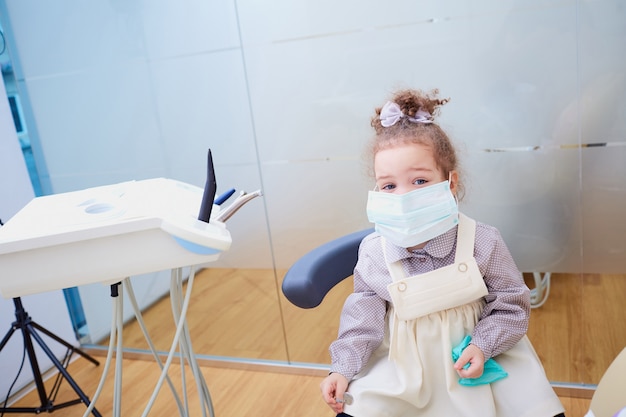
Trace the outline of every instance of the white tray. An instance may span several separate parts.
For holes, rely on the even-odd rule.
[[[201,188],[170,179],[157,178],[140,181],[134,181],[35,198],[0,228],[0,295],[9,298],[98,282],[113,283],[130,276],[216,261],[222,251],[230,249],[231,237],[224,223],[212,220],[208,223],[197,220],[203,192]],[[219,206],[214,205],[211,219],[219,213]]]

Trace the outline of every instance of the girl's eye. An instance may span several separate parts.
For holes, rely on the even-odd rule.
[[[426,184],[427,180],[423,179],[416,179],[414,182],[415,185],[421,185]]]
[[[380,187],[381,190],[390,191],[396,188],[394,184],[387,184]]]

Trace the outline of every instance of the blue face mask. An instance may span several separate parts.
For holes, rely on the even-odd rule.
[[[408,248],[427,241],[446,232],[458,224],[458,205],[450,189],[450,181],[444,181],[439,183],[412,191],[401,195],[376,191],[370,191],[368,195],[367,212],[369,221],[375,224],[375,230],[388,240],[398,246]]]

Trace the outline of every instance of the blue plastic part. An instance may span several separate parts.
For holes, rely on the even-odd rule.
[[[214,204],[219,205],[221,205],[231,197],[235,192],[235,188],[232,188],[215,198]]]
[[[202,255],[208,255],[220,253],[221,251],[213,248],[200,245],[186,240],[175,236],[173,236],[177,243],[187,250],[194,253]]]
[[[358,258],[358,249],[363,238],[374,231],[373,229],[366,229],[335,239],[316,248],[306,254],[293,264],[284,277],[282,284],[282,292],[290,302],[299,307],[308,309],[318,306],[329,291],[342,280],[352,275]]]

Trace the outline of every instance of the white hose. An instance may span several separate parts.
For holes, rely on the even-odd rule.
[[[544,273],[543,278],[539,272],[534,272],[533,275],[535,283],[535,287],[530,290],[531,308],[538,308],[544,305],[547,300],[549,296],[550,291],[551,273],[549,272]]]
[[[178,322],[175,335],[166,361],[160,377],[142,416],[146,417],[155,402],[157,395],[164,381],[175,354],[179,339],[185,325],[185,320],[191,295],[192,287],[193,289],[194,274],[190,274],[187,286],[187,290]]]
[[[190,365],[198,393],[203,417],[206,417],[207,410],[211,417],[215,416],[212,402],[209,391],[202,373],[199,367],[192,347],[190,333],[186,322],[185,322],[180,344],[182,354]],[[180,318],[179,315],[181,310],[180,303],[182,296],[183,281],[182,276],[182,271],[180,268],[176,273],[172,272],[171,289],[171,299],[173,316],[177,322]],[[195,270],[193,266],[190,272],[190,277],[195,275]]]
[[[123,357],[123,286],[118,284],[118,293],[116,305],[117,305],[117,316],[116,314],[117,327],[116,366],[114,384],[113,407],[113,416],[117,417],[121,416],[122,373]]]
[[[130,301],[133,308],[136,319],[153,356],[161,370],[163,370],[163,364],[160,358],[151,338],[150,337],[141,312],[137,302],[132,283],[128,278],[124,283]],[[165,377],[175,400],[181,416],[185,416],[186,414],[178,394],[169,376]]]
[[[129,278],[124,279],[123,283],[128,292],[130,300],[140,327],[154,357],[161,370],[161,374],[156,386],[142,416],[146,417],[154,404],[165,379],[174,395],[181,417],[189,417],[189,406],[186,393],[185,358],[189,364],[197,386],[203,417],[206,417],[208,411],[210,416],[214,417],[214,412],[208,388],[199,366],[191,345],[191,339],[186,321],[186,316],[190,301],[195,275],[195,268],[191,269],[187,285],[187,290],[183,300],[183,290],[182,269],[172,270],[170,294],[174,319],[177,324],[176,331],[166,362],[162,363],[146,328]],[[117,417],[121,415],[122,370],[123,358],[123,294],[122,289],[118,287],[118,294],[113,301],[111,329],[107,356],[102,375],[98,387],[83,416],[87,417],[92,411],[102,391],[110,366],[116,344],[116,366],[114,386],[113,415]],[[179,396],[171,380],[168,375],[168,371],[176,351],[176,346],[180,346],[181,353],[180,358],[185,405],[182,404]]]
[[[100,395],[104,386],[105,380],[109,370],[113,354],[116,336],[117,316],[118,306],[121,302],[120,296],[114,298],[112,305],[112,317],[109,343],[107,355],[100,381],[95,393],[83,416],[86,417],[92,412],[96,402]]]

